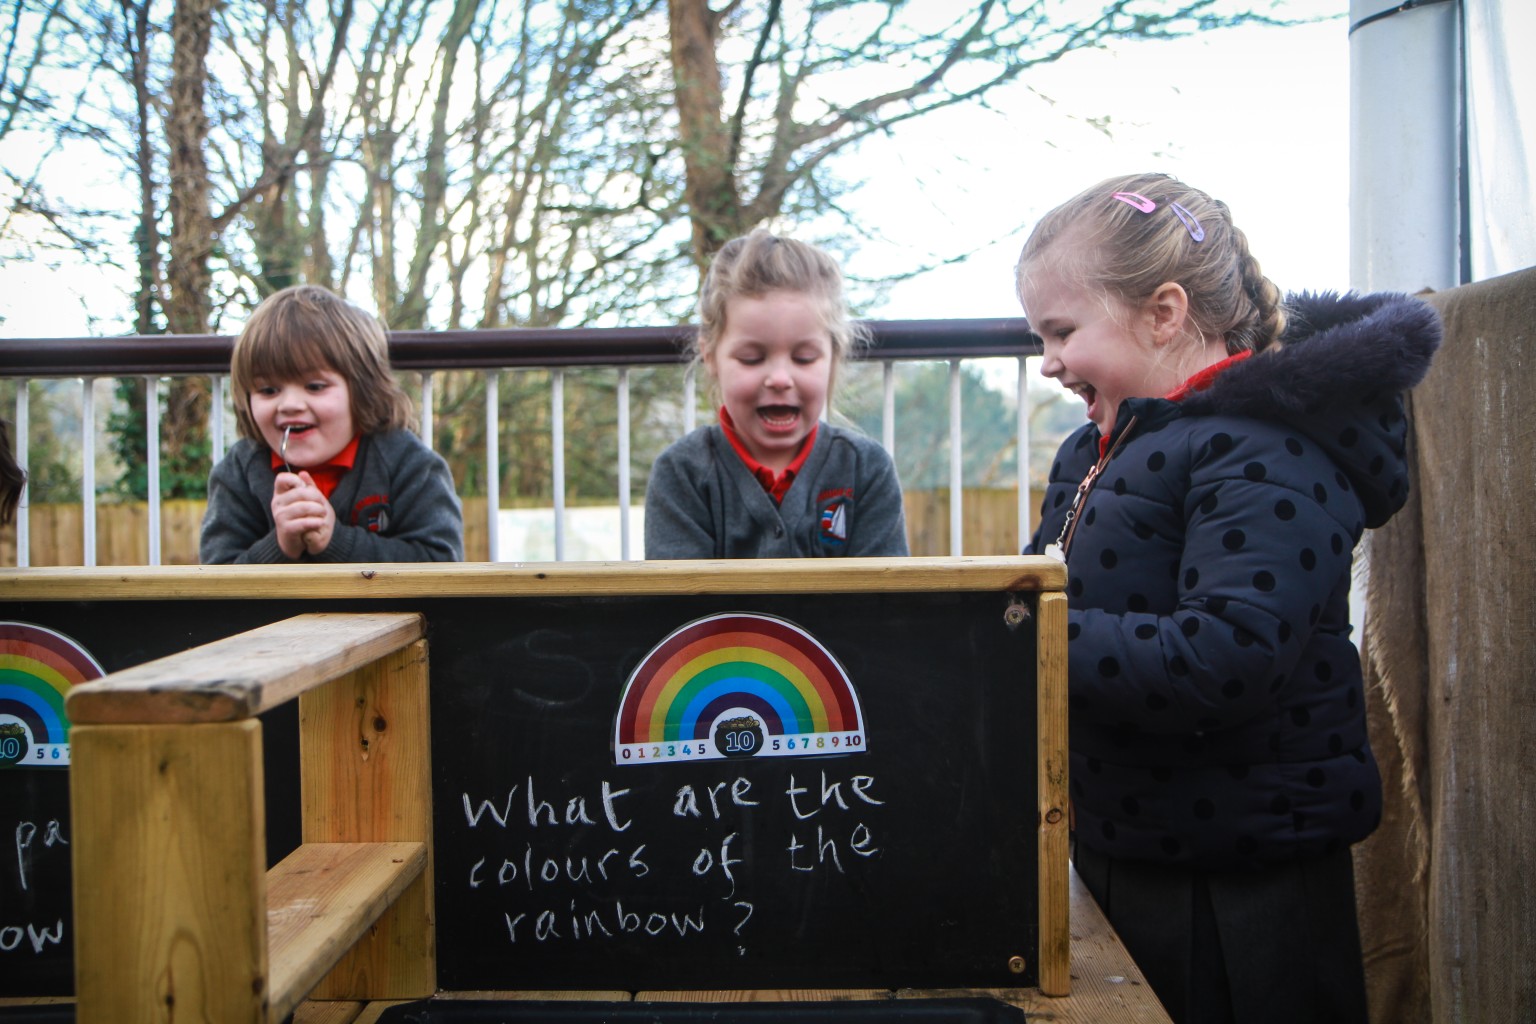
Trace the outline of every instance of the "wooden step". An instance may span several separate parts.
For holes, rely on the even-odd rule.
[[[424,618],[418,613],[308,613],[122,670],[73,688],[66,699],[69,719],[74,724],[184,723],[234,721],[250,718],[413,643],[424,635]]]
[[[270,992],[268,1021],[282,1021],[346,954],[411,883],[421,876],[427,862],[427,847],[423,842],[385,842],[377,843],[309,843],[301,846],[267,873],[267,903]]]

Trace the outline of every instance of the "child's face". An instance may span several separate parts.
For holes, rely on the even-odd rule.
[[[275,453],[281,450],[285,429],[291,427],[285,458],[294,470],[313,468],[335,457],[349,444],[354,435],[349,386],[345,378],[331,369],[315,371],[303,379],[278,382],[257,378],[255,387],[248,395],[250,413],[264,440]]]
[[[773,291],[761,296],[737,296],[727,302],[724,328],[717,343],[703,360],[719,384],[723,401],[748,452],[765,466],[780,471],[792,461],[800,445],[822,415],[828,395],[833,367],[832,341],[815,300],[806,294],[788,291]]]
[[[1088,416],[1106,436],[1112,431],[1120,403],[1127,398],[1165,395],[1181,382],[1176,370],[1166,364],[1153,340],[1151,317],[1143,312],[1113,305],[1113,301],[1041,267],[1029,275],[1019,292],[1029,325],[1044,341],[1043,375],[1053,378],[1085,401]]]

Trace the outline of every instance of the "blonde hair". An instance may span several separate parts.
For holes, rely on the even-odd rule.
[[[728,301],[741,296],[759,298],[775,290],[805,294],[814,300],[831,341],[831,372],[829,380],[829,398],[838,368],[867,338],[865,326],[850,319],[845,299],[842,273],[833,257],[813,245],[778,236],[761,228],[726,242],[715,256],[704,279],[698,302],[699,327],[691,348],[695,365],[710,357],[726,328],[726,313]]]
[[[304,284],[285,288],[264,299],[253,312],[235,342],[231,362],[231,384],[240,436],[259,441],[263,438],[249,411],[249,396],[258,381],[277,382],[302,379],[327,368],[347,380],[354,428],[360,433],[375,433],[409,426],[412,414],[411,402],[390,371],[387,337],[380,320],[321,286]]]
[[[1203,337],[1223,339],[1228,353],[1264,349],[1278,341],[1286,322],[1281,291],[1265,277],[1225,204],[1166,174],[1148,173],[1107,178],[1050,211],[1038,222],[1024,246],[1017,267],[1017,283],[1021,296],[1032,269],[1044,260],[1054,272],[1132,308],[1140,307],[1164,282],[1181,284],[1188,297],[1190,321]],[[1154,204],[1151,211],[1116,195],[1125,195]]]

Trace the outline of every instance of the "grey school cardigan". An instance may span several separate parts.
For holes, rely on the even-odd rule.
[[[891,458],[879,444],[857,432],[822,423],[811,452],[780,504],[776,504],[736,453],[718,424],[698,428],[663,451],[654,462],[646,494],[645,555],[647,559],[804,557],[809,556],[891,556],[908,554],[901,490]]]
[[[268,446],[243,438],[214,467],[209,477],[208,502],[200,539],[201,563],[382,562],[462,561],[463,557],[462,512],[447,463],[415,434],[403,429],[361,437],[352,470],[343,475],[329,500],[337,516],[332,539],[325,552],[291,561],[277,544],[271,506],[275,479]]]

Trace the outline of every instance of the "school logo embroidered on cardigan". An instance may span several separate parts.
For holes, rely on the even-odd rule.
[[[853,493],[851,488],[843,488],[823,492],[817,496],[817,504],[821,509],[819,517],[819,535],[822,545],[831,548],[838,548],[847,546],[849,533],[849,522]]]
[[[387,495],[376,495],[363,496],[355,505],[351,517],[352,524],[363,526],[371,532],[380,533],[387,529],[389,522],[389,503]]]

